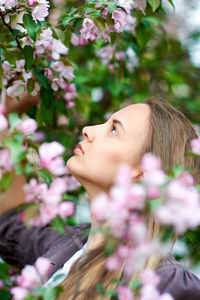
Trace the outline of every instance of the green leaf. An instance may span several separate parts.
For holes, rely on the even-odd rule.
[[[61,234],[64,234],[66,231],[64,222],[61,218],[60,216],[56,216],[51,223],[53,227],[57,229]]]
[[[16,112],[12,112],[14,113],[10,113],[8,116],[9,123],[10,125],[10,129],[13,130],[21,121],[21,120]]]
[[[22,147],[23,135],[19,133],[20,134],[15,135],[14,137],[10,139],[6,137],[4,138],[4,142],[6,146],[10,149],[11,153],[12,160],[16,163],[20,162],[20,161],[26,157],[26,152],[24,152]]]
[[[23,18],[23,22],[24,26],[26,29],[28,33],[32,40],[33,39],[35,42],[36,38],[37,26],[32,17],[30,14],[24,14]]]
[[[141,23],[137,25],[135,29],[136,34],[136,38],[137,42],[142,50],[146,45],[150,38],[150,31],[148,27]]]
[[[50,83],[48,78],[43,74],[41,69],[39,68],[37,68],[33,70],[33,74],[36,78],[37,80],[44,88],[49,89],[50,89]]]
[[[40,91],[40,99],[42,103],[45,107],[45,108],[49,108],[53,106],[54,104],[55,99],[54,96],[53,91],[50,89],[45,89],[43,86]]]
[[[154,199],[148,200],[148,201],[147,203],[150,210],[150,211],[154,211],[158,209],[163,203],[163,199],[161,198],[156,198],[158,199]]]
[[[117,5],[114,1],[110,1],[110,4],[109,2],[107,3],[108,7],[108,8],[111,14],[117,7]]]
[[[96,285],[97,290],[101,293],[99,294],[102,294],[103,295],[105,291],[103,285],[99,283]]]
[[[27,90],[30,95],[33,90],[35,85],[35,82],[33,78],[29,78],[27,84]]]
[[[13,298],[9,292],[4,290],[0,290],[0,299],[5,300],[11,300]]]
[[[160,0],[148,0],[148,2],[151,6],[154,12],[160,5]]]
[[[45,169],[43,169],[39,171],[38,170],[37,175],[43,179],[48,186],[49,186],[52,180],[52,179],[49,172]]]
[[[173,7],[175,11],[175,6],[172,0],[168,0],[168,1]]]
[[[94,23],[101,31],[105,31],[106,27],[106,20],[101,17],[97,17],[93,20],[94,22]]]
[[[149,17],[143,17],[141,20],[142,23],[145,24],[149,24],[151,23],[155,25],[159,25],[163,23],[164,22],[160,19],[156,17],[152,16],[147,16]]]
[[[12,184],[12,182],[13,178],[11,173],[4,173],[1,180],[0,181],[0,188],[1,192],[3,192],[7,190]]]
[[[162,242],[166,242],[171,241],[174,236],[174,231],[173,227],[169,227],[164,229],[164,233],[161,239]]]
[[[140,287],[141,287],[141,281],[137,278],[135,279],[132,281],[131,280],[130,287],[132,289],[136,289]]]
[[[67,16],[69,17],[65,17],[62,21],[63,26],[65,26],[71,21],[76,18],[73,16]]]
[[[25,70],[31,69],[29,68],[32,66],[33,62],[33,55],[34,51],[32,47],[32,46],[29,45],[25,45],[23,49],[24,56],[25,60]]]

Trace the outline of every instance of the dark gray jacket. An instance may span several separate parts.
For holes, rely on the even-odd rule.
[[[57,231],[53,229],[48,225],[42,228],[31,227],[27,229],[20,221],[15,209],[14,209],[7,212],[0,217],[0,256],[6,261],[11,264],[21,267],[27,264],[33,264],[39,256],[46,256],[51,260],[52,266],[51,275],[58,269],[77,251],[84,245],[88,238],[84,234],[85,230],[90,229],[90,224],[83,224],[73,227],[66,226],[66,232],[63,236]],[[175,300],[200,300],[200,279],[190,272],[186,270],[169,255],[158,267],[157,272],[161,279],[159,286],[160,292],[168,292],[173,296]]]

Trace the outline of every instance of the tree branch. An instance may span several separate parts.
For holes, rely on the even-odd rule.
[[[8,28],[11,33],[13,34],[14,31],[10,25],[6,23],[4,17],[5,15],[2,14],[2,12],[0,12],[0,16],[4,25]],[[15,38],[15,39],[17,43],[18,47],[20,50],[21,52],[22,50],[22,48],[19,42],[18,37],[17,35]]]

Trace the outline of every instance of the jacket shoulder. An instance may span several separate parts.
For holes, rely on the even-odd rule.
[[[200,279],[191,272],[185,269],[182,265],[175,261],[172,257],[168,257],[156,271],[156,272],[160,277],[160,282],[158,288],[161,293],[167,292],[171,294],[174,298],[174,300],[199,300],[200,298]]]

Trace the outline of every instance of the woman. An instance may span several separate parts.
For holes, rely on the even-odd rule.
[[[85,127],[82,132],[84,139],[74,151],[75,155],[70,158],[67,163],[68,168],[72,174],[85,188],[92,202],[95,196],[99,193],[103,191],[109,194],[109,190],[114,182],[116,172],[120,164],[124,162],[128,163],[132,168],[132,181],[140,179],[143,175],[140,163],[142,155],[146,152],[151,152],[160,158],[164,166],[171,167],[176,164],[181,164],[192,170],[196,182],[199,182],[200,176],[200,164],[198,158],[184,155],[190,150],[189,141],[197,136],[195,131],[190,122],[181,113],[164,101],[150,99],[141,104],[130,105],[115,113],[112,116],[106,123],[98,125]],[[105,258],[103,254],[103,241],[99,234],[90,234],[86,245],[87,253],[79,258],[71,269],[70,273],[63,283],[64,293],[61,297],[62,300],[67,299],[101,299],[95,286],[100,283],[106,288],[111,289],[115,288],[112,278],[121,278],[123,270],[114,274],[105,269]],[[161,292],[169,292],[173,295],[175,300],[191,300],[200,299],[200,280],[192,274],[185,270],[170,257],[158,267],[159,259],[155,257],[151,257],[146,263],[147,266],[157,268],[157,272],[161,277],[159,288]],[[152,220],[150,220],[148,230],[152,237],[159,232],[159,226]],[[96,228],[95,220],[92,220],[92,229]]]
[[[196,133],[190,122],[179,112],[164,101],[150,99],[141,104],[130,105],[115,113],[112,116],[106,123],[94,126],[88,126],[83,129],[83,135],[84,139],[74,151],[74,155],[68,160],[67,165],[70,171],[84,187],[88,193],[91,203],[96,195],[103,191],[109,194],[109,190],[113,183],[117,169],[122,162],[128,163],[132,168],[132,177],[133,181],[141,178],[143,174],[140,164],[141,157],[146,152],[151,152],[160,158],[164,166],[172,167],[175,164],[181,164],[188,168],[192,169],[196,182],[199,182],[200,170],[199,159],[185,155],[190,149],[189,144],[191,139],[197,137]],[[87,253],[79,258],[72,267],[67,278],[63,281],[64,292],[60,299],[64,300],[75,299],[80,300],[84,300],[98,299],[99,295],[96,289],[96,283],[102,283],[105,288],[113,288],[112,277],[121,278],[122,272],[114,274],[106,270],[104,265],[105,261],[103,253],[103,241],[98,234],[90,234],[86,244]],[[161,277],[161,281],[159,288],[161,292],[170,292],[174,296],[175,300],[191,300],[200,299],[200,282],[194,275],[184,269],[170,258],[161,264],[159,260],[152,256],[145,265],[155,268]],[[49,250],[57,259],[64,256],[66,262],[71,256],[63,254],[68,252],[70,245],[69,240],[66,245],[60,239],[56,246]],[[44,240],[50,240],[53,230],[41,227],[40,232],[45,231],[43,238],[31,243],[31,248],[38,242],[44,243]],[[159,232],[159,226],[150,219],[149,228],[149,232],[152,237]],[[27,233],[27,229],[18,223],[17,230],[10,235],[15,239],[17,234],[21,231]],[[32,229],[30,236],[35,235],[36,229]],[[96,228],[96,223],[92,220],[92,229]],[[60,267],[63,259],[57,264],[57,268],[54,271]],[[6,230],[0,230],[4,235]],[[75,253],[75,249],[69,253]],[[24,251],[22,248],[17,252]],[[6,217],[6,222],[10,218]]]

